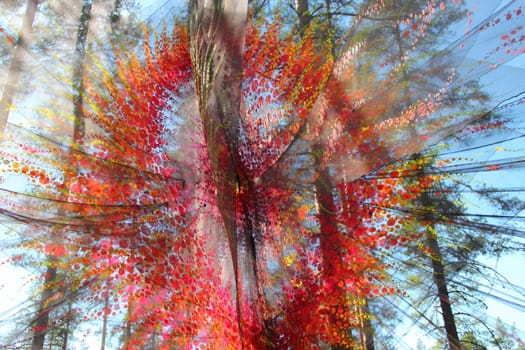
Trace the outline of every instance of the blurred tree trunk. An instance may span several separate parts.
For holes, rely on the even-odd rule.
[[[31,350],[43,350],[44,348],[45,337],[48,331],[49,318],[49,314],[53,307],[51,299],[55,293],[55,288],[57,273],[57,267],[58,259],[52,255],[47,258],[47,266],[44,284],[42,288],[41,298],[36,320],[33,329],[33,336]]]
[[[66,322],[64,331],[62,347],[62,350],[67,350],[68,348],[69,335],[71,324],[71,320],[73,316],[72,312],[73,300],[74,299],[69,299],[68,302],[68,306],[66,318]]]
[[[333,275],[333,265],[344,264],[340,261],[334,262],[335,255],[329,253],[336,249],[334,240],[330,241],[328,239],[336,237],[339,233],[337,212],[338,211],[331,184],[331,177],[328,169],[323,166],[323,149],[322,145],[314,145],[312,152],[315,158],[314,165],[318,175],[314,185],[318,210],[317,216],[320,228],[320,238],[321,250],[323,254],[323,265],[324,277],[328,283],[330,279],[338,277]],[[374,350],[373,331],[370,319],[370,312],[366,298],[361,306],[359,305],[357,312],[361,320],[361,324],[357,331],[362,345],[366,350]],[[306,31],[311,23],[309,0],[295,0],[296,9],[295,10],[298,17],[298,29],[300,37],[304,37]],[[332,34],[334,30],[331,15],[331,0],[325,0],[325,10],[328,16],[325,30],[319,33],[320,40],[333,40]],[[335,47],[335,43],[332,42],[330,52],[333,57],[327,58],[334,60]]]
[[[437,234],[434,227],[433,219],[429,213],[423,217],[423,221],[426,231],[425,244],[429,251],[428,253],[432,264],[433,280],[439,300],[448,344],[451,350],[461,350],[461,346],[457,330],[456,324],[449,294],[446,276],[443,261],[443,256],[437,240]],[[419,199],[422,208],[429,211],[433,204],[429,194],[426,190],[420,192]],[[427,160],[423,164],[420,171],[420,175],[423,176],[425,167],[429,165]],[[415,159],[423,159],[422,155],[418,153],[411,158]]]
[[[101,350],[105,350],[106,341],[107,335],[107,331],[108,315],[107,311],[109,308],[109,302],[110,296],[109,298],[111,288],[110,279],[108,278],[106,282],[106,294],[104,298],[103,315],[103,321],[101,335]]]
[[[263,336],[264,328],[258,313],[258,295],[257,266],[252,215],[246,211],[256,209],[246,204],[255,196],[254,187],[241,164],[239,149],[241,122],[240,108],[241,94],[242,64],[244,51],[245,31],[248,5],[247,0],[223,0],[219,1],[191,0],[190,5],[189,36],[190,40],[190,50],[200,114],[217,197],[217,202],[226,233],[229,252],[232,258],[232,267],[235,278],[234,285],[234,297],[236,303],[239,333],[244,349],[250,344],[259,344]]]
[[[83,114],[82,116],[84,87],[83,76],[85,67],[86,47],[92,8],[93,0],[83,0],[77,33],[77,37],[75,49],[73,79],[72,77],[73,87],[74,127],[74,140],[77,142],[81,142],[85,132],[85,128]]]
[[[8,117],[14,101],[14,98],[17,92],[24,59],[24,57],[27,53],[31,42],[32,37],[31,33],[32,29],[32,25],[38,8],[39,0],[27,0],[26,11],[23,20],[22,29],[19,34],[14,52],[14,56],[11,62],[6,82],[0,103],[0,135],[4,132],[8,121]]]
[[[360,341],[365,350],[374,350],[375,348],[373,334],[374,336],[374,330],[371,321],[371,314],[369,306],[368,299],[366,298],[362,298],[361,303],[363,304],[359,304],[358,310],[360,322],[360,328],[358,329]]]
[[[84,0],[82,6],[77,33],[74,62],[73,83],[74,133],[74,138],[76,142],[81,142],[84,134],[84,123],[82,113],[83,76],[84,70],[84,62],[86,54],[86,45],[93,0]],[[41,296],[41,300],[34,332],[31,350],[43,350],[44,343],[49,321],[49,314],[53,307],[50,303],[50,299],[55,293],[54,287],[57,281],[57,267],[58,259],[53,256],[49,256],[45,280]]]
[[[457,329],[449,295],[445,273],[443,264],[441,251],[435,234],[429,228],[426,239],[426,245],[431,255],[433,274],[433,278],[440,304],[448,343],[452,350],[461,350],[461,346],[458,335]]]

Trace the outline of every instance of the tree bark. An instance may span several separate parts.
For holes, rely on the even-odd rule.
[[[298,29],[301,37],[302,36],[303,36],[310,23],[311,19],[311,17],[309,11],[309,0],[295,0],[295,10],[297,14],[298,18]]]

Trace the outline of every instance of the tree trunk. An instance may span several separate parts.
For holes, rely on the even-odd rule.
[[[438,295],[448,343],[452,350],[461,350],[459,339],[449,296],[441,252],[431,220],[428,214],[423,220],[428,222],[426,240],[426,245],[430,252],[432,263],[433,279]],[[403,64],[402,71],[404,78],[408,80],[408,73],[402,57],[404,50],[400,27],[396,24],[393,29],[396,43],[398,47],[398,59],[400,64]],[[422,191],[419,196],[422,208],[432,208],[432,201],[427,191]],[[408,104],[408,85],[405,85],[404,99]],[[422,159],[422,154],[416,153],[410,158],[415,159]],[[422,166],[421,175],[424,173],[424,165]],[[394,0],[395,7],[399,4]]]
[[[108,316],[107,312],[109,305],[109,295],[111,287],[109,278],[106,282],[106,294],[104,298],[103,317],[103,321],[101,335],[101,350],[105,350],[106,341],[107,335],[107,328]]]
[[[426,225],[426,246],[429,250],[429,253],[432,264],[433,279],[439,300],[447,338],[447,342],[452,350],[461,350],[461,345],[459,339],[454,316],[448,291],[446,275],[443,264],[443,257],[437,239],[437,235],[434,229],[430,215],[426,215],[423,219]],[[432,201],[427,191],[422,191],[419,196],[422,208],[428,209],[432,207]],[[422,155],[418,153],[413,156],[413,159],[420,159]],[[421,169],[421,174],[425,171]]]
[[[132,335],[132,328],[131,324],[132,312],[132,304],[131,300],[132,299],[128,300],[128,306],[126,323],[124,329],[124,335],[123,333],[124,342],[123,340],[124,349],[128,349]]]
[[[295,0],[295,10],[297,14],[298,18],[298,28],[300,36],[303,36],[310,23],[311,19],[311,17],[309,11],[309,0]]]
[[[454,316],[448,291],[446,278],[443,264],[441,251],[435,235],[430,229],[427,234],[426,243],[427,247],[430,251],[432,261],[433,277],[434,282],[438,295],[448,343],[452,350],[461,350],[461,346],[458,335]]]
[[[68,344],[70,328],[72,316],[72,310],[73,300],[69,298],[68,303],[68,309],[66,319],[66,326],[64,331],[62,347],[62,350],[67,350],[68,348]]]
[[[362,298],[362,304],[359,305],[358,309],[360,321],[360,327],[358,330],[361,344],[365,350],[375,350],[373,335],[373,327],[371,323],[370,312],[368,301],[366,298]]]
[[[223,0],[211,3],[205,0],[192,0],[190,4],[190,20],[189,24],[190,46],[195,83],[208,153],[210,159],[215,185],[217,189],[217,199],[227,234],[234,265],[238,263],[235,250],[237,239],[236,235],[235,200],[239,185],[242,181],[239,166],[237,143],[239,138],[240,124],[240,101],[241,81],[247,2],[243,1]]]
[[[48,265],[46,271],[43,288],[41,295],[41,299],[36,319],[33,330],[33,336],[31,350],[43,350],[45,338],[48,330],[49,314],[52,309],[52,305],[49,305],[54,294],[54,289],[56,281],[57,269],[56,264],[57,266],[58,258],[50,256],[47,260]]]
[[[314,145],[313,152],[315,158],[314,165],[318,173],[318,177],[314,183],[318,212],[317,216],[320,228],[320,243],[323,256],[323,276],[328,283],[334,283],[333,279],[338,278],[334,274],[332,266],[344,263],[340,261],[333,262],[337,254],[329,254],[329,252],[337,248],[337,236],[339,233],[337,214],[338,210],[335,200],[331,183],[331,178],[328,170],[323,165],[323,147],[320,145]],[[309,0],[296,0],[296,11],[298,18],[298,24],[300,36],[304,36],[305,31],[310,24],[311,18],[309,12]],[[367,350],[374,350],[373,335],[371,323],[369,318],[362,318],[362,324],[358,330],[363,347]],[[331,34],[333,31],[330,12],[331,0],[325,0],[325,8],[328,15],[328,21],[326,30],[320,33],[322,40],[333,40]],[[366,316],[369,316],[368,304],[365,300],[366,310],[359,308],[359,313],[367,311]],[[330,51],[333,60],[335,54],[333,42]],[[335,325],[336,321],[334,318],[333,322]]]
[[[77,142],[81,142],[84,136],[85,128],[83,114],[83,102],[84,86],[83,79],[86,51],[87,37],[89,30],[89,25],[93,0],[84,0],[82,5],[77,34],[77,37],[75,49],[75,58],[73,75],[72,79],[73,91],[74,135],[74,140]]]
[[[247,14],[247,0],[222,0],[218,1],[192,0],[190,4],[189,34],[190,40],[190,50],[201,119],[217,197],[218,206],[224,225],[235,278],[235,299],[237,311],[239,332],[243,348],[250,344],[258,344],[260,339],[256,339],[257,333],[263,330],[262,322],[258,317],[257,303],[249,303],[251,310],[243,309],[243,304],[257,295],[255,250],[253,233],[250,229],[249,217],[242,202],[251,189],[251,182],[241,164],[238,148],[241,117],[240,112],[240,102],[243,55]]]
[[[75,50],[75,64],[73,76],[73,85],[74,93],[73,97],[74,119],[74,138],[77,142],[81,141],[84,134],[84,125],[82,113],[83,76],[84,66],[84,61],[86,53],[86,45],[91,9],[93,0],[84,0],[77,33],[77,38]],[[49,318],[49,314],[51,310],[48,300],[53,294],[52,287],[56,282],[58,258],[49,255],[48,260],[48,267],[46,273],[46,277],[42,293],[40,307],[33,337],[32,350],[42,350],[47,332]]]
[[[29,49],[32,37],[31,35],[32,25],[38,8],[39,0],[28,0],[27,2],[26,11],[23,20],[22,30],[20,31],[14,52],[14,56],[10,66],[6,82],[0,103],[0,135],[4,132],[7,125],[8,117],[17,91],[23,64],[24,58]]]

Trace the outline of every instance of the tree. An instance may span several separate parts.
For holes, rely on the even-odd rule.
[[[141,348],[154,337],[169,349],[212,345],[218,348],[246,348],[295,347],[306,348],[349,347],[353,336],[348,333],[358,318],[346,296],[352,293],[363,300],[401,293],[389,280],[384,252],[397,249],[412,238],[400,229],[409,222],[380,208],[412,198],[398,183],[399,171],[395,166],[377,169],[455,132],[488,111],[485,106],[475,106],[477,112],[453,119],[448,116],[471,107],[444,100],[440,90],[405,92],[410,80],[384,55],[379,71],[372,69],[379,56],[373,52],[378,35],[373,26],[382,10],[380,3],[364,7],[340,56],[331,61],[323,58],[308,35],[297,43],[276,22],[246,24],[246,3],[193,1],[191,5],[189,28],[175,24],[172,32],[160,33],[155,43],[146,38],[141,54],[117,52],[115,69],[108,69],[96,59],[87,71],[84,116],[95,124],[86,136],[83,150],[68,147],[58,139],[33,134],[32,148],[22,155],[34,164],[32,171],[13,164],[8,170],[34,180],[43,194],[21,207],[16,205],[21,193],[3,204],[9,217],[46,227],[58,225],[72,233],[62,241],[71,256],[71,264],[88,284],[93,298],[104,299],[100,276],[113,276],[117,282],[113,289],[117,298],[110,310],[125,304],[130,324],[126,348]],[[417,55],[415,74],[425,77],[447,65],[460,47],[454,43],[445,51],[436,50],[428,61]],[[471,74],[483,74],[485,65],[475,66],[466,76],[450,74],[446,89],[467,88]],[[76,173],[71,158],[82,167],[71,183],[63,184],[62,174]],[[337,210],[340,226],[317,214],[324,210],[331,214]],[[187,157],[175,163],[170,154],[190,147]],[[34,156],[34,149],[50,149],[54,160]],[[327,178],[313,192],[321,165]],[[429,3],[428,17],[442,10],[438,3]],[[54,210],[47,215],[39,209],[43,202]],[[490,30],[506,32],[507,27],[494,25]],[[330,193],[331,199],[319,200],[323,192]],[[521,16],[516,7],[503,10]],[[400,25],[414,30],[410,21]],[[474,37],[467,35],[461,39],[469,42]]]
[[[47,256],[45,276],[41,290],[41,295],[36,318],[28,323],[33,329],[33,349],[43,349],[46,334],[50,334],[50,343],[56,342],[59,337],[63,343],[62,347],[67,348],[67,344],[70,327],[74,321],[71,317],[72,313],[72,304],[76,295],[75,288],[71,284],[71,291],[64,290],[64,282],[70,280],[60,281],[63,277],[57,277],[62,275],[58,269],[64,264],[59,261],[64,258],[64,248],[54,242],[44,247],[43,251]],[[84,1],[81,9],[81,14],[78,26],[75,49],[74,62],[70,65],[74,66],[73,81],[73,88],[74,92],[72,100],[74,108],[74,138],[80,145],[82,141],[83,123],[81,114],[82,106],[84,64],[87,48],[88,31],[91,14],[92,1]],[[43,7],[44,15],[61,17],[61,12],[55,8],[57,4],[53,3]],[[65,317],[57,311],[63,302],[67,304],[67,311]],[[116,31],[118,18],[112,16],[112,24]],[[55,236],[61,236],[61,228],[57,227]],[[116,17],[121,10],[117,9],[111,13]],[[22,48],[28,51],[28,44]],[[48,18],[49,23],[56,18]],[[65,300],[59,300],[61,294]],[[50,314],[57,319],[50,319]],[[125,25],[120,27],[125,30]],[[122,1],[118,5],[122,7]],[[76,6],[71,3],[67,5]],[[119,37],[115,34],[115,38]]]
[[[447,340],[451,349],[460,350],[461,346],[453,311],[452,310],[452,301],[448,290],[449,286],[445,272],[442,253],[438,241],[438,236],[435,227],[432,223],[432,219],[429,214],[422,218],[422,225],[428,225],[425,244],[428,251],[428,255],[432,262],[432,273],[435,286],[437,290],[437,294],[440,304]],[[429,208],[432,212],[432,201],[427,191],[421,191],[420,198],[422,208]],[[418,179],[420,183],[425,182],[426,178],[422,177]],[[421,159],[421,155],[416,155],[416,161]],[[421,169],[425,168],[424,161]]]
[[[84,61],[86,53],[86,47],[92,4],[92,0],[84,0],[82,4],[75,47],[75,56],[74,71],[72,79],[73,96],[74,132],[73,139],[81,144],[84,131],[83,117],[81,113],[82,108],[83,80]],[[45,277],[40,306],[37,313],[37,319],[35,323],[32,346],[31,350],[43,350],[45,338],[49,325],[49,313],[52,307],[51,298],[57,294],[55,288],[57,276],[57,263],[61,255],[55,253],[56,249],[48,257],[48,265]]]
[[[378,48],[382,47],[384,42],[388,42],[388,38],[392,36],[392,45],[395,49],[388,52],[398,62],[400,74],[412,80],[417,80],[413,75],[413,66],[411,60],[416,61],[419,53],[425,52],[425,48],[432,45],[425,37],[419,38],[417,49],[412,48],[413,52],[406,54],[413,38],[412,30],[427,31],[422,22],[414,21],[411,30],[404,30],[402,24],[401,16],[396,14],[400,7],[413,9],[424,8],[425,2],[400,2],[392,1],[387,4],[383,10],[382,24],[373,28],[381,33],[378,37]],[[448,294],[443,258],[436,236],[437,232],[433,223],[438,219],[417,212],[417,210],[427,210],[438,215],[446,215],[445,213],[441,214],[445,209],[436,207],[433,203],[446,201],[446,199],[429,198],[426,189],[415,188],[408,191],[417,191],[420,197],[419,208],[414,210],[414,213],[409,213],[404,209],[405,214],[420,216],[424,225],[428,225],[431,232],[426,238],[426,248],[432,262],[434,280],[437,288],[448,339],[451,348],[460,348],[459,338],[451,307],[451,299]],[[462,12],[456,8],[450,11],[444,11],[429,30],[426,37],[435,40],[435,33],[449,26],[454,22],[460,20],[462,16]],[[444,94],[455,96],[447,98],[448,103],[457,103],[461,100],[481,102],[487,98],[483,93],[475,89],[470,90],[466,95],[452,89]],[[445,82],[447,78],[443,74],[446,68],[429,73],[434,78],[411,83],[412,87],[426,89],[425,84],[441,81]],[[415,91],[411,92],[408,83],[402,92],[404,95],[399,100],[409,104],[411,99],[418,94]],[[424,170],[429,157],[422,157],[416,153],[414,157],[419,169]],[[415,179],[417,183],[426,183],[439,181],[439,176],[434,179],[430,177],[425,179]],[[395,13],[392,17],[388,17],[389,10]],[[407,13],[405,21],[413,15]],[[401,101],[400,108],[406,108]],[[467,245],[468,249],[474,247]],[[476,83],[472,82],[473,88]],[[445,4],[441,10],[445,9]]]
[[[465,206],[463,185],[483,199],[487,193],[464,183],[468,178],[444,172],[435,163],[443,163],[443,159],[438,161],[435,154],[414,157],[406,163],[405,167],[414,171],[415,179],[408,177],[409,186],[415,186],[409,192],[416,193],[420,201],[414,208],[409,205],[395,209],[402,215],[411,215],[416,217],[416,227],[408,225],[407,229],[426,232],[425,242],[415,242],[411,249],[428,259],[431,265],[414,258],[418,255],[407,252],[412,258],[404,262],[408,268],[410,289],[417,289],[423,291],[414,304],[414,309],[426,319],[431,327],[435,327],[429,319],[434,319],[430,308],[433,303],[439,303],[450,348],[463,346],[461,334],[475,336],[485,335],[487,339],[494,338],[494,331],[481,318],[473,316],[477,313],[472,310],[467,312],[460,307],[464,303],[477,306],[483,313],[483,301],[487,295],[477,291],[484,283],[493,284],[487,276],[491,270],[477,259],[481,256],[499,255],[503,252],[502,243],[506,238],[487,234],[484,220],[494,215],[483,212],[473,213]],[[493,191],[488,200],[493,210],[501,206],[509,208],[510,203],[514,206],[516,214],[523,210],[523,201],[507,196],[503,188],[499,196]],[[433,277],[437,297],[436,301],[428,295],[429,282],[424,282],[426,274]],[[487,133],[494,132],[492,123],[486,122],[483,128]],[[508,252],[514,251],[514,245],[510,244],[504,249]],[[451,161],[444,158],[445,163]]]
[[[39,0],[27,0],[26,11],[24,16],[22,28],[18,37],[14,51],[14,55],[12,60],[0,103],[0,132],[3,133],[7,123],[9,112],[11,110],[14,98],[17,90],[25,54],[28,50],[31,42],[31,27],[38,8]]]

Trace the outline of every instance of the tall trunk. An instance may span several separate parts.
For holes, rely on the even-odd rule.
[[[22,30],[20,31],[14,52],[14,56],[9,69],[5,87],[0,102],[0,135],[4,132],[7,124],[8,118],[18,87],[23,64],[24,58],[29,48],[31,41],[31,35],[32,25],[38,8],[39,0],[27,0],[26,11],[23,20]]]
[[[320,228],[320,243],[323,256],[323,274],[324,282],[333,283],[335,278],[333,266],[339,264],[343,264],[340,258],[335,261],[337,255],[329,253],[338,247],[337,238],[339,232],[337,214],[338,210],[331,185],[331,180],[329,172],[323,165],[323,149],[322,145],[314,145],[312,152],[315,156],[314,166],[317,171],[318,176],[314,184],[315,191],[318,210],[317,216]],[[309,12],[309,0],[296,0],[295,4],[298,17],[299,36],[304,36],[305,32],[310,24],[311,18]],[[361,326],[358,330],[363,347],[367,350],[374,350],[373,335],[371,323],[369,317],[362,317],[362,322]],[[331,0],[325,0],[325,7],[328,21],[327,26],[320,34],[320,40],[333,40],[333,25],[331,19]],[[365,300],[366,310],[360,307],[359,312],[361,316],[369,316],[368,304]],[[332,41],[330,54],[331,53],[333,59],[335,55],[335,46]],[[330,320],[335,324],[337,320]],[[363,315],[364,311],[367,315]]]
[[[86,53],[86,45],[91,9],[93,0],[84,0],[77,33],[77,38],[75,50],[75,63],[73,77],[73,86],[74,92],[73,97],[74,119],[74,138],[77,142],[81,141],[84,134],[84,124],[82,116],[82,104],[83,82],[82,77],[84,69],[84,61]],[[53,287],[56,283],[57,273],[57,258],[52,255],[47,258],[48,264],[45,281],[41,297],[41,303],[38,313],[38,317],[33,334],[32,350],[42,350],[44,343],[49,321],[49,314],[52,308],[49,304],[49,299],[54,293]]]
[[[322,262],[323,278],[323,283],[335,284],[335,280],[339,277],[334,272],[334,266],[340,265],[344,264],[338,254],[329,254],[339,247],[338,238],[339,232],[337,214],[338,210],[332,190],[330,186],[330,179],[328,170],[322,168],[318,162],[316,162],[316,167],[319,171],[319,175],[314,184],[318,209],[319,207],[317,216],[320,228],[320,245],[323,256]],[[373,338],[373,330],[370,318],[370,312],[367,299],[362,299],[364,305],[359,305],[355,311],[359,315],[360,321],[358,331],[360,342],[364,349],[371,350],[375,349]],[[335,318],[329,321],[335,325],[338,320]],[[332,349],[339,349],[337,346]]]
[[[63,339],[62,346],[62,350],[67,350],[68,348],[68,344],[70,328],[71,325],[72,313],[73,299],[69,299],[68,302],[68,309],[66,318],[66,322]]]
[[[127,320],[125,330],[125,343],[124,343],[126,346],[127,347],[130,341],[132,334],[131,320]]]
[[[33,330],[33,336],[31,350],[43,350],[44,348],[45,337],[48,330],[49,314],[52,309],[51,300],[55,292],[58,258],[51,256],[47,260],[47,264],[48,264],[44,281],[39,308]]]
[[[84,87],[83,76],[85,67],[86,47],[93,0],[83,0],[76,41],[75,52],[75,60],[73,70],[72,84],[73,90],[74,136],[74,140],[77,142],[81,142],[85,132],[85,128],[83,116],[83,99]]]
[[[311,19],[311,17],[309,11],[309,0],[295,0],[295,10],[297,14],[298,18],[298,29],[301,37],[302,36],[303,36],[310,23]]]
[[[318,159],[316,159],[315,166],[318,172],[318,177],[315,182],[314,185],[318,210],[317,215],[320,231],[319,239],[322,257],[322,283],[326,285],[330,284],[335,285],[335,279],[338,277],[334,274],[336,270],[335,267],[342,263],[339,254],[332,254],[337,248],[337,238],[338,234],[337,219],[337,213],[338,209],[335,202],[333,194],[330,187],[330,180],[328,170],[323,169]],[[330,321],[331,326],[336,324],[337,320],[334,316]]]
[[[234,264],[238,264],[235,249],[237,239],[236,235],[235,198],[242,179],[239,168],[238,147],[240,124],[240,99],[242,66],[247,2],[242,0],[236,4],[234,0],[226,0],[211,2],[204,0],[192,0],[190,4],[190,18],[189,27],[191,56],[200,111],[208,153],[217,190],[217,200],[223,219]]]
[[[425,242],[430,254],[432,265],[433,279],[434,283],[440,303],[448,344],[452,350],[461,350],[461,346],[458,335],[454,316],[448,291],[446,276],[443,264],[443,258],[431,220],[430,214],[423,219],[428,223]],[[396,24],[393,29],[396,43],[398,47],[398,59],[402,67],[403,78],[408,80],[408,73],[402,57],[404,50],[400,27]],[[422,191],[419,196],[420,203],[423,208],[432,208],[432,201],[427,191]],[[408,95],[409,97],[408,85],[405,85],[404,96],[405,103],[408,103]],[[416,160],[422,158],[421,153],[415,153],[411,158]],[[420,174],[424,173],[424,164]],[[397,1],[394,1],[394,6],[398,5]]]
[[[436,233],[434,229],[430,215],[423,218],[427,226],[427,230],[425,242],[428,249],[432,264],[433,280],[439,300],[448,344],[452,350],[461,350],[461,346],[458,335],[457,329],[449,295],[445,270],[443,263],[443,257],[438,242]],[[421,204],[423,208],[431,208],[432,201],[427,191],[422,191],[419,197]],[[415,159],[421,158],[421,154],[416,154],[412,157]]]
[[[101,335],[101,350],[105,350],[105,349],[107,334],[108,313],[107,312],[109,305],[109,294],[111,287],[109,278],[106,282],[106,294],[104,298],[103,317],[103,321]]]
[[[440,306],[441,310],[448,342],[451,349],[454,350],[461,350],[461,346],[458,335],[454,316],[448,291],[446,278],[443,265],[441,251],[436,238],[430,231],[427,236],[426,243],[432,255],[432,263],[434,284],[435,284],[440,302]]]
[[[373,335],[373,328],[370,316],[371,314],[368,301],[366,298],[362,298],[362,304],[359,305],[358,310],[360,322],[360,326],[358,330],[359,334],[360,342],[365,350],[375,350]]]
[[[250,312],[252,317],[257,315],[256,304],[249,310],[243,310],[243,303],[256,295],[257,286],[243,283],[247,281],[256,283],[254,241],[246,213],[242,204],[244,198],[241,194],[250,191],[250,182],[241,164],[238,147],[241,117],[240,110],[242,67],[247,11],[247,0],[191,0],[190,5],[190,16],[189,25],[190,47],[195,83],[207,149],[213,176],[214,184],[217,191],[217,201],[225,228],[235,279],[235,298],[237,310],[239,334],[244,348],[249,344],[256,344],[259,340],[250,338],[254,336],[253,331],[247,332],[248,329],[262,329],[261,321],[256,317],[255,324],[248,327],[249,317],[243,313]]]
[[[124,328],[123,340],[124,349],[127,349],[131,346],[129,346],[132,335],[132,328],[131,324],[132,312],[132,306],[131,297],[128,301],[128,307],[126,319],[126,324]]]

